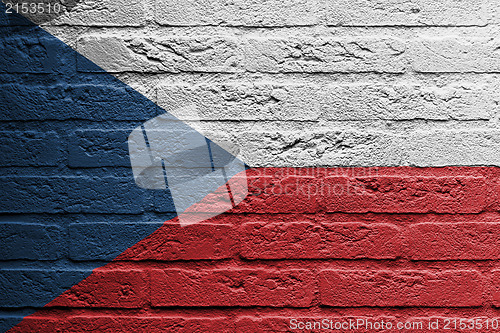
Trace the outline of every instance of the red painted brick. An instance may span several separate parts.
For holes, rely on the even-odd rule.
[[[149,332],[153,333],[172,332],[233,332],[231,321],[226,318],[184,318],[178,317],[174,318],[166,317],[132,317],[118,316],[96,317],[87,316],[89,317],[74,317],[70,319],[70,326],[76,330],[80,329],[81,332],[102,332],[117,333],[121,332],[125,333],[132,332]]]
[[[352,178],[336,177],[326,177],[321,187],[321,204],[327,212],[339,212],[362,213],[370,212],[389,213],[477,213],[482,211],[491,204],[492,187],[488,185],[483,177],[434,177],[414,176],[410,177],[396,176],[361,177]]]
[[[245,316],[239,317],[236,323],[236,332],[240,333],[253,332],[318,332],[322,331],[370,333],[375,332],[390,332],[386,330],[378,330],[373,327],[375,322],[387,324],[386,323],[390,322],[394,324],[397,320],[393,317],[384,316],[378,317],[368,317],[364,316],[348,317],[334,317],[325,315],[321,317],[314,315],[310,317],[293,315],[286,317],[263,317]]]
[[[53,301],[48,304],[48,306],[68,307],[88,307],[121,308],[137,308],[143,306],[147,300],[147,277],[144,271],[130,269],[124,270],[112,270],[96,269],[89,277],[65,292]]]
[[[492,271],[491,280],[492,287],[493,305],[496,307],[500,307],[500,270],[494,270]]]
[[[69,326],[77,332],[107,332],[111,333],[128,332],[147,332],[151,326],[151,320],[143,317],[127,317],[119,315],[103,316],[96,315],[98,316],[77,316],[68,318]]]
[[[237,319],[236,324],[236,328],[235,332],[239,333],[254,332],[289,332],[289,322],[290,318],[284,317],[261,317],[245,316]]]
[[[314,289],[314,280],[311,273],[306,270],[283,270],[245,269],[203,270],[199,271],[175,269],[153,270],[151,276],[151,306],[240,306],[305,307],[310,305],[313,298]]]
[[[325,270],[320,273],[320,299],[322,304],[332,306],[348,307],[365,306],[420,306],[443,307],[469,307],[483,305],[483,279],[477,271],[454,270],[440,272],[424,271],[393,271],[387,270],[373,271],[361,270],[357,271],[351,270]]]
[[[40,333],[56,333],[68,332],[73,329],[67,321],[61,319],[54,316],[43,317],[41,316],[31,316],[24,318],[22,322],[7,332],[12,333],[36,332]]]
[[[125,251],[115,260],[188,260],[211,259],[223,259],[233,256],[237,237],[233,233],[232,225],[216,224],[195,224],[182,227],[178,224],[170,223],[164,225],[148,237]]]
[[[233,211],[239,213],[289,213],[293,212],[304,213],[313,213],[318,211],[318,197],[314,191],[317,186],[318,179],[313,177],[299,176],[286,176],[282,177],[278,174],[277,176],[258,176],[249,174],[248,179],[248,189],[249,193],[245,200],[238,205]]]
[[[98,314],[90,315],[80,315],[67,317],[62,314],[46,317],[28,317],[19,325],[9,332],[39,332],[43,333],[64,332],[88,332],[111,333],[146,332],[154,333],[173,332],[229,332],[234,332],[234,321],[228,318],[196,318],[141,316],[126,316],[119,314],[112,314],[102,315]]]
[[[413,225],[408,228],[408,245],[409,257],[414,260],[448,260],[452,259],[469,260],[473,260],[496,259],[500,258],[500,224],[494,223],[422,223]]]
[[[241,256],[250,259],[313,259],[336,258],[344,259],[365,258],[388,259],[397,257],[401,250],[401,238],[397,228],[388,224],[340,223],[328,223],[316,224],[305,222],[279,223],[246,223],[240,228],[241,246]]]

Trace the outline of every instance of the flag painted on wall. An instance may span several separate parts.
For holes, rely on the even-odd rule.
[[[330,130],[297,130],[282,120],[281,112],[309,127],[307,117],[327,109],[332,113],[348,110],[356,120],[357,110],[377,107],[360,103],[343,104],[342,97],[369,99],[379,93],[368,84],[353,85],[348,89],[326,87],[310,95],[301,84],[277,85],[267,83],[213,86],[202,76],[210,71],[230,76],[238,72],[238,57],[228,54],[239,48],[226,41],[216,41],[223,51],[205,47],[203,39],[175,44],[164,37],[162,50],[171,58],[151,54],[147,41],[131,38],[127,42],[140,56],[122,60],[124,46],[112,38],[99,39],[91,34],[75,42],[68,30],[50,26],[43,29],[18,14],[6,14],[4,4],[0,16],[0,65],[2,112],[0,230],[3,239],[0,275],[0,330],[13,332],[248,331],[289,331],[289,318],[352,317],[388,318],[390,322],[421,316],[434,317],[433,309],[479,308],[485,304],[500,304],[494,291],[489,299],[487,288],[495,290],[498,273],[481,262],[498,259],[498,232],[500,139],[475,130],[420,132],[407,128],[406,135],[337,129],[334,115]],[[187,72],[197,76],[201,83],[165,84],[152,90],[146,69],[154,65],[173,76]],[[249,56],[242,71],[275,73]],[[216,62],[217,51],[229,56],[222,65]],[[256,124],[243,130],[237,117]],[[286,106],[291,95],[300,96],[298,104]],[[434,107],[454,110],[462,105],[449,104]],[[46,23],[55,18],[50,15],[35,23]],[[193,54],[192,58],[181,55],[186,49]],[[295,67],[311,61],[298,59]],[[493,282],[483,283],[490,272]],[[467,265],[477,260],[479,268]],[[377,311],[404,307],[409,309]]]

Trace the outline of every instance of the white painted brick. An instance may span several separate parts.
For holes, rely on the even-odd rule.
[[[493,7],[498,5],[495,1],[474,0],[353,0],[324,0],[325,7],[324,12],[327,25],[360,26],[463,26],[486,25]]]
[[[402,159],[397,153],[397,139],[387,133],[375,132],[371,133],[358,131],[333,130],[329,131],[322,130],[312,131],[303,131],[270,132],[256,131],[242,133],[238,139],[241,149],[240,154],[244,162],[253,167],[265,167],[269,166],[286,167],[331,166],[363,166],[386,165],[398,165]]]
[[[320,72],[378,72],[401,73],[405,71],[405,64],[403,56],[405,52],[405,44],[398,39],[386,38],[368,38],[346,39],[316,38],[270,39],[258,38],[249,40],[245,51],[246,59],[246,68],[250,71],[258,71],[274,73],[285,72],[303,72],[307,73]]]
[[[117,1],[111,0],[83,0],[76,5],[70,12],[65,14],[50,23],[53,25],[58,25],[65,24],[75,26],[114,26],[118,27],[123,26],[144,26],[146,17],[145,12],[144,0],[121,0]]]
[[[282,120],[286,121],[297,120],[316,120],[320,111],[318,100],[318,87],[263,84],[228,84],[224,85],[198,85],[194,86],[180,85],[167,85],[159,87],[157,96],[160,106],[173,113],[187,103],[196,105],[199,118],[193,119],[185,116],[180,118],[184,120],[202,120],[206,121],[221,120]]]
[[[498,95],[484,87],[473,84],[457,84],[443,87],[427,86],[421,86],[409,84],[386,85],[374,84],[354,84],[329,87],[322,89],[318,100],[321,105],[322,119],[333,120],[412,120],[417,119],[440,120],[448,120],[452,119],[465,120],[491,119],[494,113],[495,102],[499,100]]]
[[[343,39],[267,39],[238,39],[230,37],[216,37],[202,36],[194,38],[184,37],[153,37],[149,38],[124,36],[104,35],[88,35],[79,39],[77,48],[79,52],[109,72],[135,71],[142,72],[234,72],[243,70],[243,66],[248,70],[274,73],[283,72],[302,72],[306,73],[323,72],[378,72],[403,73],[406,65],[404,60],[405,44],[397,39],[360,38],[347,40]],[[79,70],[85,70],[80,65]]]
[[[449,166],[453,165],[472,166],[482,166],[487,165],[500,166],[500,131],[491,129],[477,130],[465,131],[421,131],[407,134],[409,135],[403,144],[403,148],[407,150],[408,154],[408,158],[405,164],[417,166]]]
[[[485,165],[500,166],[500,130],[441,131],[421,131],[403,134],[371,131],[335,130],[329,131],[320,130],[316,131],[288,131],[284,132],[256,131],[242,133],[237,140],[241,146],[241,158],[249,165],[255,167],[275,166],[280,167],[335,166],[402,166],[437,167],[450,165],[477,166]]]
[[[221,85],[165,85],[158,88],[158,104],[168,111],[174,113],[188,103],[195,105],[198,112],[197,119],[189,118],[189,115],[179,115],[180,119],[209,121],[224,120],[254,121],[277,120],[287,121],[300,120],[333,120],[344,121],[375,120],[411,120],[415,119],[446,120],[454,119],[463,120],[488,120],[492,118],[496,101],[500,100],[499,95],[492,92],[493,88],[487,88],[473,84],[465,84],[442,87],[428,86],[420,86],[408,84],[389,85],[371,84],[321,85],[289,85],[265,83],[259,84],[244,84],[232,83]]]
[[[201,36],[196,38],[178,38],[172,37],[158,38],[124,37],[109,35],[88,35],[79,39],[77,48],[80,53],[109,72],[135,71],[140,72],[169,72],[173,73],[184,72],[235,72],[241,58],[236,41],[229,38]],[[84,64],[79,64],[79,70],[86,71]]]
[[[410,52],[413,69],[419,72],[434,73],[432,72],[456,73],[467,72],[496,73],[500,72],[500,40],[496,40],[492,38],[459,38],[438,37],[434,38],[423,38],[413,41]]]
[[[155,13],[157,22],[163,25],[186,26],[209,25],[248,26],[266,27],[273,26],[303,26],[312,25],[318,23],[318,12],[320,9],[316,1],[298,0],[236,0],[232,1],[222,0],[187,0],[183,1],[175,0],[156,0],[155,5]]]

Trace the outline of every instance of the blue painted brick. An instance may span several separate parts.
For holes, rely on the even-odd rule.
[[[0,160],[0,166],[57,166],[63,154],[60,139],[56,132],[47,132],[45,133],[33,131],[23,132],[16,131],[0,132],[0,152],[2,156]]]
[[[145,238],[155,230],[161,227],[164,223],[159,221],[158,223],[145,222],[127,223],[76,223],[70,225],[70,239],[69,246],[71,259],[79,261],[84,260],[112,260],[125,250],[132,244],[134,244]]]
[[[55,295],[59,295],[71,287],[77,282],[82,280],[90,275],[91,271],[85,270],[0,270],[0,307],[16,308],[23,307],[41,307],[45,305],[53,299]]]
[[[3,26],[32,26],[33,24],[28,20],[20,15],[16,13],[6,13],[6,9],[7,9],[4,3],[0,1],[0,27]]]
[[[0,73],[67,73],[76,71],[76,56],[69,46],[61,47],[59,40],[42,35],[35,27],[26,27],[15,29],[8,27],[0,27],[0,48],[3,52],[3,59],[0,63]],[[30,31],[32,34],[19,33],[26,30]]]
[[[130,87],[125,85],[120,82],[108,82],[107,85],[104,78],[100,84],[71,84],[67,89],[68,96],[72,101],[79,117],[83,119],[108,120],[134,120],[145,121],[157,115],[160,111],[157,105]],[[105,80],[114,81],[113,76]]]
[[[64,233],[62,229],[54,225],[46,225],[26,223],[0,223],[0,235],[2,235],[2,242],[0,242],[0,252],[3,260],[25,259],[32,260],[53,260],[62,258],[65,253],[66,242],[64,238]]]
[[[152,102],[143,97],[131,88],[126,86],[119,86],[115,83],[110,81],[108,85],[102,84],[89,84],[77,82],[61,83],[26,82],[22,83],[15,83],[0,85],[0,103],[4,106],[4,110],[0,115],[0,120],[72,120],[117,121],[130,120],[145,121],[156,116],[159,111],[158,107]]]
[[[0,202],[0,212],[9,213],[126,213],[136,214],[143,212],[144,199],[147,193],[135,185],[132,178],[105,177],[101,178],[91,177],[0,177],[0,186],[3,191]]]
[[[23,318],[22,316],[1,316],[0,319],[0,332],[6,332],[7,330],[21,322]],[[32,313],[28,313],[27,315],[31,314]]]
[[[176,211],[175,207],[172,200],[170,191],[167,189],[165,190],[151,190],[151,196],[150,200],[152,211],[159,213],[175,213]]]
[[[92,167],[115,166],[123,166],[130,167],[130,163],[127,140],[132,129],[128,130],[77,130],[70,140],[68,162],[70,167]]]

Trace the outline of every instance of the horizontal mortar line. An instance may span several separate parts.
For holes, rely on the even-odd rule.
[[[496,125],[493,118],[461,119],[441,119],[423,118],[419,117],[408,119],[386,118],[348,119],[331,119],[322,117],[317,119],[264,119],[260,120],[256,119],[224,119],[178,120],[188,124],[192,122],[204,124],[232,123],[244,125],[283,123],[317,124],[319,122],[326,122],[321,125],[330,125],[329,122],[340,125],[351,124],[361,124],[379,121],[382,125],[388,122],[393,123],[405,123],[420,122],[424,121],[428,124],[465,123],[480,123]],[[68,120],[64,119],[44,119],[40,120],[36,119],[23,120],[5,120],[1,119],[0,123],[8,123],[10,126],[23,125],[31,123],[38,123],[48,125],[56,123],[61,123],[71,125],[82,121],[81,125],[109,124],[109,121],[101,120],[72,119]],[[131,131],[135,128],[124,127],[108,128],[96,127],[84,128],[73,129],[74,132],[97,131],[104,131],[108,132],[119,131]],[[449,128],[438,129],[428,128],[430,129],[419,130],[422,132],[440,130],[452,132],[455,131],[463,131],[468,132],[480,130],[499,130],[500,128],[494,127],[476,127],[478,128],[456,129],[447,129]],[[1,132],[41,132],[41,130],[25,129],[13,129],[2,129]],[[142,120],[125,120],[121,121],[113,121],[113,126],[119,126],[121,123],[128,124],[141,121]],[[372,128],[369,132],[385,132],[389,133],[394,132],[394,129]],[[56,128],[51,130],[56,132],[67,129]],[[281,130],[284,132],[290,132],[294,130]],[[331,132],[338,129],[330,128]],[[324,112],[329,109],[323,108]],[[169,111],[163,110],[166,114]],[[327,128],[321,128],[322,131]],[[401,135],[405,133],[398,133]]]
[[[182,265],[195,263],[204,264],[216,264],[221,265],[226,263],[235,264],[239,263],[243,265],[247,264],[258,265],[262,263],[263,267],[255,266],[239,266],[229,267],[237,269],[266,268],[268,264],[283,263],[318,263],[322,264],[327,263],[343,264],[360,263],[395,263],[402,264],[406,263],[419,264],[457,264],[461,263],[468,264],[483,264],[487,263],[500,262],[500,258],[494,259],[409,259],[402,261],[397,258],[385,258],[381,259],[364,257],[356,258],[284,258],[270,259],[260,258],[250,259],[243,257],[238,261],[234,262],[235,258],[211,259],[186,259],[178,260],[156,259],[143,259],[139,260],[121,259],[113,259],[112,261],[98,260],[85,260],[71,261],[75,264],[98,263],[108,264],[109,262],[124,264],[134,264],[138,267],[142,267],[150,264],[171,265],[181,265],[180,267],[145,267],[152,269],[164,269],[168,268],[179,269],[188,269]],[[0,263],[11,263],[22,260],[31,262],[37,260],[17,259],[11,260],[2,260]],[[109,269],[110,271],[124,269],[119,267]],[[7,268],[14,270],[22,270],[23,266],[19,268]],[[43,268],[31,268],[28,270],[43,270]],[[341,269],[351,270],[354,268],[345,267]],[[421,268],[414,267],[409,269],[417,270]],[[225,267],[212,268],[215,269],[222,269]],[[38,260],[42,264],[46,262]],[[453,268],[459,270],[464,268]],[[292,269],[301,268],[298,266]],[[210,267],[205,268],[210,270]]]
[[[369,211],[365,212],[353,212],[333,211],[318,210],[318,211],[309,213],[299,212],[252,212],[230,213],[225,216],[233,216],[244,217],[248,215],[255,216],[287,216],[300,214],[301,215],[307,215],[313,218],[315,214],[324,213],[328,215],[339,214],[353,215],[354,216],[358,215],[371,214],[375,216],[382,216],[386,215],[391,216],[399,216],[403,217],[408,216],[433,216],[456,217],[460,216],[467,217],[477,217],[483,214],[493,213],[500,214],[500,211],[495,210],[483,211],[475,213],[441,213],[431,212],[423,213],[401,212],[396,213],[392,212],[373,212]],[[0,216],[15,216],[17,217],[22,215],[41,216],[79,216],[83,217],[106,216],[132,216],[154,214],[174,214],[177,212],[157,212],[148,210],[140,213],[122,213],[104,212],[100,213],[92,212],[80,212],[76,213],[70,212],[43,212],[39,213],[27,212],[0,212]],[[111,222],[124,224],[137,223],[156,223],[156,221],[109,221]],[[71,222],[74,223],[93,223],[91,222],[83,221]],[[94,221],[97,222],[108,222],[106,221]]]
[[[339,32],[348,31],[354,29],[362,29],[366,28],[400,30],[406,31],[410,29],[413,30],[439,29],[445,30],[456,29],[467,30],[478,29],[485,29],[491,27],[497,27],[500,23],[493,22],[482,24],[471,24],[463,25],[443,24],[439,25],[433,24],[426,25],[422,24],[400,24],[396,23],[392,24],[330,24],[323,22],[308,24],[297,23],[292,25],[276,25],[224,24],[176,24],[160,23],[156,21],[144,24],[136,25],[129,25],[125,24],[121,25],[87,24],[78,24],[64,23],[51,25],[47,24],[40,25],[43,28],[49,28],[68,27],[85,29],[86,27],[90,32],[96,31],[113,29],[118,30],[132,29],[139,30],[153,30],[165,28],[166,29],[183,29],[183,30],[196,28],[201,29],[207,29],[219,28],[226,32],[233,32],[248,31],[250,32],[271,30],[274,32],[285,32],[301,29],[305,32],[319,28],[330,29],[324,33],[334,30]]]
[[[287,75],[308,74],[328,75],[339,74],[344,74],[348,75],[355,74],[374,74],[387,75],[402,76],[409,73],[413,73],[412,71],[406,72],[394,72],[370,70],[364,71],[316,71],[312,72],[278,71],[274,72],[266,71],[247,71],[242,69],[244,68],[239,66],[242,70],[238,71],[228,72],[206,71],[187,71],[171,72],[159,70],[160,71],[112,71],[94,72],[78,71],[79,74],[94,74],[101,73],[114,75],[135,74],[150,74],[163,75],[168,74],[173,76],[176,75],[180,76],[190,74],[194,75],[203,74],[209,75],[214,74],[236,75],[249,74],[257,75],[259,74],[280,75],[289,74]],[[478,74],[498,74],[500,71],[496,72],[478,72]],[[17,72],[9,74],[31,74],[29,73]],[[465,73],[463,72],[447,72],[450,74]],[[436,74],[443,74],[439,72],[433,72]]]
[[[356,306],[331,306],[318,304],[300,307],[282,306],[261,306],[257,305],[239,306],[147,306],[132,308],[106,307],[75,307],[61,306],[39,307],[33,307],[25,306],[16,308],[12,307],[0,307],[0,311],[6,311],[10,312],[22,310],[28,310],[51,309],[60,311],[61,313],[68,312],[77,312],[76,316],[81,312],[86,311],[99,314],[103,310],[118,310],[123,313],[128,312],[136,313],[139,311],[147,309],[152,314],[163,310],[168,311],[179,310],[208,312],[210,309],[227,310],[247,309],[268,310],[278,310],[282,309],[302,311],[310,309],[323,310],[338,310],[347,309],[372,310],[379,309],[399,311],[404,309],[419,310],[433,309],[437,310],[439,309],[456,311],[460,311],[466,308],[480,310],[500,311],[500,308],[494,306],[489,303],[484,304],[476,306],[389,306],[368,306],[364,305]],[[108,313],[103,315],[108,317]],[[144,314],[141,311],[139,315]],[[110,314],[116,314],[114,312]]]

